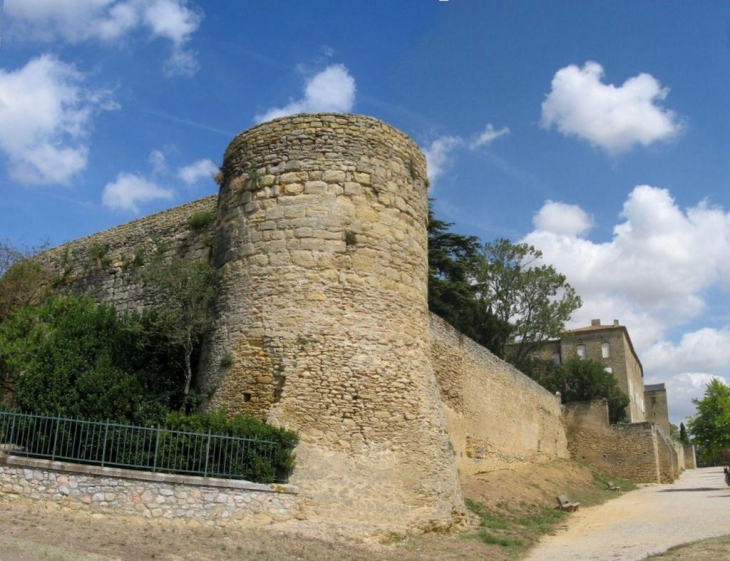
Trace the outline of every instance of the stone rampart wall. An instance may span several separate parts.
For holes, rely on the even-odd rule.
[[[65,463],[0,455],[0,490],[6,499],[20,498],[43,504],[52,504],[59,508],[125,516],[193,521],[205,525],[225,526],[229,524],[266,524],[277,521],[286,521],[296,517],[296,488],[289,485],[266,485],[240,481],[146,473],[120,469],[81,466]]]
[[[548,461],[568,457],[567,441],[561,422],[561,407],[558,399],[538,384],[470,339],[461,334],[439,317],[431,314],[431,359],[439,384],[444,409],[446,413],[450,438],[460,472],[466,474],[502,468],[513,463]]]
[[[65,244],[42,253],[39,258],[51,271],[54,286],[58,289],[89,295],[98,302],[113,304],[118,310],[139,309],[143,308],[139,270],[154,256],[160,252],[163,256],[178,255],[194,259],[209,260],[212,248],[217,195],[201,199],[118,226]],[[205,215],[213,219],[204,227],[194,228],[189,224],[190,217]]]
[[[695,469],[697,468],[695,447],[692,445],[684,445],[684,469]]]
[[[573,458],[583,461],[609,474],[639,483],[671,483],[679,476],[679,467],[677,454],[669,438],[656,424],[647,422],[640,423],[608,425],[608,406],[604,400],[566,404],[563,418],[568,440],[568,447]]]

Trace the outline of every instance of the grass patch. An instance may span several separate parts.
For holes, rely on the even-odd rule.
[[[210,211],[201,211],[193,214],[189,217],[188,221],[188,225],[192,231],[196,231],[200,230],[206,227],[215,221],[215,214]]]
[[[567,514],[544,506],[521,503],[512,507],[503,503],[500,504],[499,511],[492,511],[482,504],[467,498],[466,503],[468,509],[480,518],[480,529],[474,537],[483,543],[500,546],[507,549],[514,549],[516,553],[525,549],[537,541],[541,535],[551,532]]]
[[[521,558],[543,535],[554,533],[571,514],[555,509],[555,495],[567,494],[572,502],[580,502],[582,508],[603,503],[612,498],[616,498],[619,493],[608,490],[608,481],[620,486],[622,492],[633,490],[637,486],[631,482],[611,477],[596,471],[583,468],[583,480],[567,478],[559,481],[548,482],[544,479],[525,478],[513,480],[523,492],[508,500],[502,498],[492,501],[487,493],[477,500],[466,498],[466,507],[479,518],[479,529],[464,538],[487,544],[497,546],[507,558]]]
[[[730,535],[712,538],[691,543],[675,546],[662,553],[647,558],[647,561],[704,561],[712,559],[728,559],[730,554]]]

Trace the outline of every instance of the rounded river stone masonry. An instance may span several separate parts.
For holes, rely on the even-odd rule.
[[[427,305],[427,199],[425,158],[413,141],[399,131],[373,118],[338,113],[293,116],[261,124],[236,136],[224,155],[213,258],[221,283],[218,328],[205,351],[204,374],[210,408],[225,407],[231,412],[249,412],[300,432],[297,469],[291,481],[298,486],[306,515],[392,523],[427,529],[446,529],[464,518],[464,508],[436,381],[429,356],[429,317]]]

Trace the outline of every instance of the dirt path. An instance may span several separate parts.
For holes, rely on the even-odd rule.
[[[553,536],[545,537],[525,561],[580,561],[595,560],[628,561],[640,560],[676,545],[730,533],[730,489],[725,485],[721,467],[685,471],[678,481],[670,485],[649,485],[602,505],[579,511],[571,516],[566,529]]]

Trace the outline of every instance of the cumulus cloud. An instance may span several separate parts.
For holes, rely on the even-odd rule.
[[[306,81],[302,98],[292,101],[284,107],[269,109],[264,113],[255,117],[255,122],[262,122],[277,118],[300,113],[333,112],[350,112],[354,106],[356,89],[356,83],[346,67],[340,63],[329,66]]]
[[[667,190],[645,185],[634,187],[626,200],[610,241],[598,244],[583,237],[590,222],[580,207],[547,201],[533,219],[535,230],[521,240],[542,250],[545,261],[555,266],[583,298],[584,306],[575,313],[569,328],[587,325],[592,318],[617,319],[628,328],[635,347],[643,364],[647,383],[666,382],[672,419],[676,422],[695,412],[690,399],[702,396],[707,381],[727,374],[730,361],[730,327],[702,327],[699,323],[701,316],[710,306],[708,295],[719,289],[728,289],[730,285],[730,213],[702,201],[688,208],[680,208]],[[685,326],[699,324],[676,341],[671,339],[672,333]],[[725,313],[719,308],[716,315]]]
[[[646,367],[654,371],[669,373],[696,372],[702,370],[715,372],[725,368],[730,364],[730,329],[702,328],[693,332],[685,333],[679,342],[661,341],[657,342],[644,352],[643,361]]]
[[[612,154],[617,154],[628,150],[637,144],[646,146],[656,142],[674,138],[683,130],[683,125],[673,111],[663,108],[658,104],[668,97],[669,89],[662,86],[651,74],[643,73],[628,79],[620,86],[603,83],[604,69],[599,63],[589,61],[581,68],[571,65],[561,69],[554,76],[550,93],[542,104],[541,126],[548,129],[554,125],[563,135],[579,137]]]
[[[443,174],[453,163],[452,153],[463,144],[463,139],[453,136],[446,136],[437,138],[426,147],[422,149],[427,161],[428,174],[430,181],[435,182],[439,176]]]
[[[581,295],[618,294],[632,306],[648,311],[665,321],[674,324],[687,321],[702,312],[705,306],[703,292],[717,283],[729,284],[728,264],[730,260],[730,215],[703,202],[684,210],[679,208],[667,190],[644,185],[635,187],[624,205],[621,216],[625,220],[614,227],[613,238],[610,242],[598,244],[580,238],[537,228],[524,239],[541,249],[549,261],[565,274]],[[545,206],[538,214],[544,214]]]
[[[106,185],[103,191],[102,204],[109,208],[139,214],[138,204],[158,200],[170,200],[173,196],[173,191],[159,186],[153,182],[136,174],[120,173],[115,181]]]
[[[219,167],[210,160],[208,159],[201,159],[189,165],[180,168],[177,175],[186,185],[193,185],[202,179],[210,179],[219,171]]]
[[[469,145],[470,149],[476,149],[484,145],[489,144],[496,139],[509,133],[510,129],[506,126],[499,130],[495,130],[492,124],[487,124],[486,129],[472,140]]]
[[[691,400],[697,398],[702,398],[707,386],[714,378],[728,385],[728,380],[722,376],[701,372],[686,372],[672,376],[655,376],[656,380],[648,381],[646,383],[664,382],[666,387],[669,413],[671,422],[675,423],[686,422],[686,418],[696,414],[696,409]]]
[[[90,40],[117,41],[137,30],[144,30],[153,38],[161,38],[171,41],[172,53],[165,65],[165,75],[192,75],[198,70],[198,63],[194,53],[187,48],[188,41],[202,22],[201,12],[191,8],[187,0],[5,0],[5,13],[10,23],[10,34],[15,39],[25,39],[48,41],[59,39],[74,43]]]
[[[90,132],[92,118],[97,111],[116,109],[116,105],[108,92],[83,87],[84,76],[72,65],[63,62],[51,55],[44,55],[28,62],[25,67],[14,71],[0,70],[0,149],[8,157],[10,176],[24,185],[45,184],[67,184],[74,175],[86,168],[89,150],[86,140]]]
[[[533,216],[533,224],[537,230],[570,236],[581,236],[589,232],[593,225],[593,218],[578,206],[548,200],[538,212]]]

